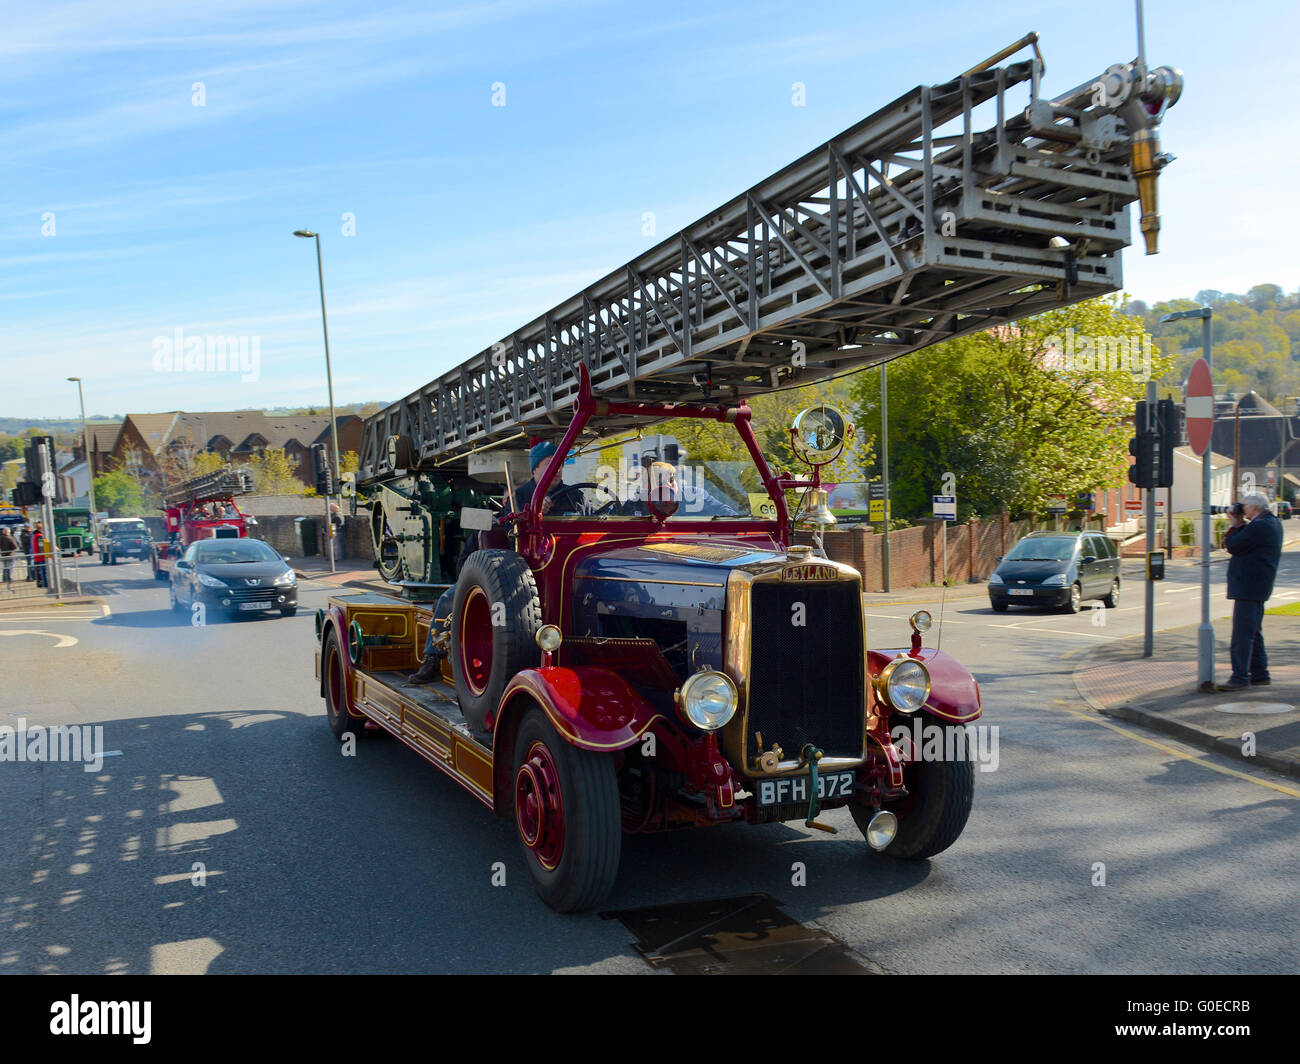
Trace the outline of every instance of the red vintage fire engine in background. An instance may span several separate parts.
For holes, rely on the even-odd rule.
[[[251,475],[244,471],[223,470],[193,478],[165,492],[163,509],[167,539],[151,544],[151,560],[154,577],[159,581],[168,581],[177,561],[189,545],[198,540],[217,538],[241,538],[249,536],[249,527],[256,525],[256,519],[239,511],[236,498],[252,490]]]

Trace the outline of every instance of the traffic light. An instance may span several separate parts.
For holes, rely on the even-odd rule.
[[[11,499],[13,506],[24,507],[35,505],[41,502],[41,494],[38,484],[28,481],[18,482],[16,487],[11,492]]]
[[[334,494],[333,478],[326,447],[322,444],[315,444],[312,449],[315,466],[316,487],[317,495],[328,496]]]
[[[1178,438],[1179,430],[1178,410],[1173,399],[1160,399],[1157,404],[1155,429],[1157,434],[1155,469],[1153,478],[1155,487],[1165,488],[1172,487],[1174,476],[1174,464],[1173,451]]]
[[[1135,437],[1129,441],[1129,453],[1135,459],[1128,471],[1128,477],[1131,483],[1142,489],[1152,489],[1155,485],[1155,463],[1157,456],[1157,434],[1154,430],[1148,404],[1144,401],[1139,401],[1136,405],[1135,418]]]

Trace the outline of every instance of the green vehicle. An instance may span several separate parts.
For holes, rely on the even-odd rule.
[[[55,542],[60,550],[72,550],[90,555],[94,553],[95,541],[91,521],[90,509],[83,507],[54,508]]]

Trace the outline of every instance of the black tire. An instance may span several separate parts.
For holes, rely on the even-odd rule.
[[[973,805],[974,763],[969,757],[958,760],[918,761],[904,768],[904,779],[910,795],[902,802],[883,806],[896,813],[899,820],[899,832],[883,854],[902,860],[924,860],[949,848],[962,833]],[[870,807],[852,805],[850,811],[864,836],[873,811]],[[949,748],[945,736],[945,750]],[[952,728],[946,725],[945,733]]]
[[[174,585],[169,585],[169,591],[170,605],[172,610],[177,613],[185,613],[185,607],[181,604],[176,595]]]
[[[1112,609],[1117,608],[1120,594],[1120,581],[1116,578],[1112,584],[1111,592],[1101,600],[1105,608]]]
[[[540,664],[540,653],[535,636],[541,624],[541,609],[534,576],[522,556],[510,550],[485,550],[473,552],[466,561],[456,584],[452,613],[451,656],[457,698],[463,715],[473,731],[484,734],[488,715],[495,712],[507,684],[520,670]]]
[[[165,581],[169,580],[169,575],[167,571],[160,568],[155,568],[154,575],[155,580],[160,581]]]
[[[1008,603],[991,600],[990,601],[991,608],[996,612],[1003,613],[1008,611]]]
[[[282,617],[293,617],[297,611],[297,607],[281,608],[279,612]]]
[[[331,628],[322,646],[322,658],[323,694],[325,698],[328,724],[333,735],[341,742],[349,731],[359,739],[364,733],[364,722],[350,716],[347,711],[345,689],[346,675],[342,658],[343,653],[336,630]]]
[[[1077,583],[1071,585],[1069,598],[1064,607],[1067,613],[1075,614],[1079,613],[1082,607],[1082,597],[1081,586]]]
[[[561,739],[540,707],[533,705],[527,710],[518,730],[513,754],[512,803],[521,850],[539,896],[553,910],[566,913],[588,909],[602,901],[616,881],[621,852],[621,813],[613,756],[580,749]],[[534,830],[535,840],[531,846],[525,834],[536,819],[528,814],[529,798],[536,794],[535,783],[546,775],[539,746],[547,755],[558,784],[560,819],[563,828],[562,845],[557,853],[546,845],[546,832]],[[558,857],[549,868],[543,858],[548,853]],[[529,762],[531,774],[524,776],[525,760]]]

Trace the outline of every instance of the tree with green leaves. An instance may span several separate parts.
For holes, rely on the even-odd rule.
[[[1122,480],[1130,432],[1124,423],[1145,388],[1146,373],[1158,380],[1170,363],[1147,337],[1141,319],[1121,312],[1119,297],[1105,297],[1048,312],[1012,325],[948,341],[888,363],[892,513],[913,519],[931,513],[931,495],[942,493],[945,472],[955,474],[960,520],[973,513],[989,515],[1008,509],[1015,515],[1042,514],[1049,496],[1104,490]],[[880,421],[880,369],[859,373],[852,387],[858,425],[876,431]]]
[[[249,465],[253,473],[255,491],[260,494],[306,494],[307,488],[297,476],[292,463],[283,448],[268,448],[250,460]]]
[[[94,477],[94,487],[96,506],[113,517],[128,517],[143,516],[146,512],[144,493],[140,483],[123,469],[114,469]]]

